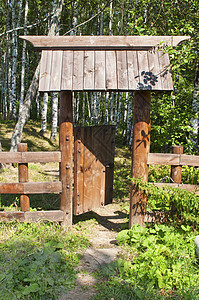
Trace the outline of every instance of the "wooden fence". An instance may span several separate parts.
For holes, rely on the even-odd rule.
[[[183,184],[181,184],[181,180],[182,166],[184,165],[198,167],[199,165],[199,156],[188,155],[184,155],[183,152],[183,147],[181,146],[173,146],[172,149],[172,154],[162,153],[148,153],[147,162],[148,165],[170,165],[171,167],[171,183],[155,183],[155,185],[161,187],[166,186],[170,186],[174,188],[178,188],[186,190],[199,194],[199,185]]]
[[[27,152],[27,144],[22,144],[22,143],[18,145],[18,152],[0,152],[0,163],[18,163],[18,172],[19,182],[15,183],[0,183],[0,194],[20,194],[20,203],[21,211],[9,212],[0,212],[0,219],[7,220],[17,219],[20,221],[37,221],[41,219],[47,219],[53,221],[64,221],[64,212],[61,210],[43,211],[35,212],[30,212],[30,203],[28,194],[56,193],[62,193],[62,181],[52,182],[28,182],[28,163],[41,163],[54,162],[61,163],[61,151],[51,152]]]

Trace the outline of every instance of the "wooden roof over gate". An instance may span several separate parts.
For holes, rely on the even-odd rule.
[[[169,91],[173,90],[173,86],[170,68],[169,56],[158,49],[158,45],[171,45],[175,47],[180,42],[189,38],[184,36],[88,36],[22,36],[22,38],[31,42],[36,50],[42,51],[40,76],[39,85],[39,91],[43,92],[67,90],[74,91],[109,91],[107,90],[127,91],[144,90]]]

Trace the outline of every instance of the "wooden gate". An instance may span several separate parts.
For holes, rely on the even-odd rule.
[[[112,202],[113,188],[114,155],[115,145],[115,126],[103,126],[83,127],[75,128],[74,131],[74,214],[76,215],[87,212],[95,208],[108,204]]]

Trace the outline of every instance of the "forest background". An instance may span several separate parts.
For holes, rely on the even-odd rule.
[[[0,111],[2,122],[11,119],[16,124],[11,141],[11,150],[15,151],[21,139],[24,126],[29,118],[41,121],[41,133],[45,133],[47,125],[51,126],[51,138],[56,140],[57,134],[59,93],[55,93],[39,95],[38,90],[38,84],[40,53],[34,51],[32,46],[19,38],[19,35],[189,35],[190,39],[180,45],[175,49],[169,48],[164,50],[169,52],[174,86],[174,91],[170,94],[160,93],[152,93],[151,118],[152,128],[151,135],[151,152],[169,152],[173,143],[184,145],[184,152],[191,153],[198,153],[198,92],[199,88],[198,72],[198,57],[199,5],[198,0],[163,0],[159,1],[139,0],[132,1],[116,0],[107,1],[91,0],[72,1],[62,0],[47,1],[33,0],[0,0]],[[116,124],[118,133],[122,135],[123,142],[131,146],[132,119],[134,93],[74,92],[74,125],[84,125]]]

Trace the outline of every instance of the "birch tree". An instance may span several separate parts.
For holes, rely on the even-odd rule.
[[[11,140],[11,151],[17,151],[17,146],[21,141],[23,129],[28,119],[29,119],[31,102],[35,97],[38,87],[39,76],[40,68],[40,61],[37,67],[25,98],[21,108],[20,113],[18,117],[18,120],[14,129],[13,132]],[[57,28],[59,24],[59,21],[63,6],[64,0],[58,0],[56,6],[55,11],[53,16],[51,26],[49,30],[49,35],[54,35],[56,32]]]

